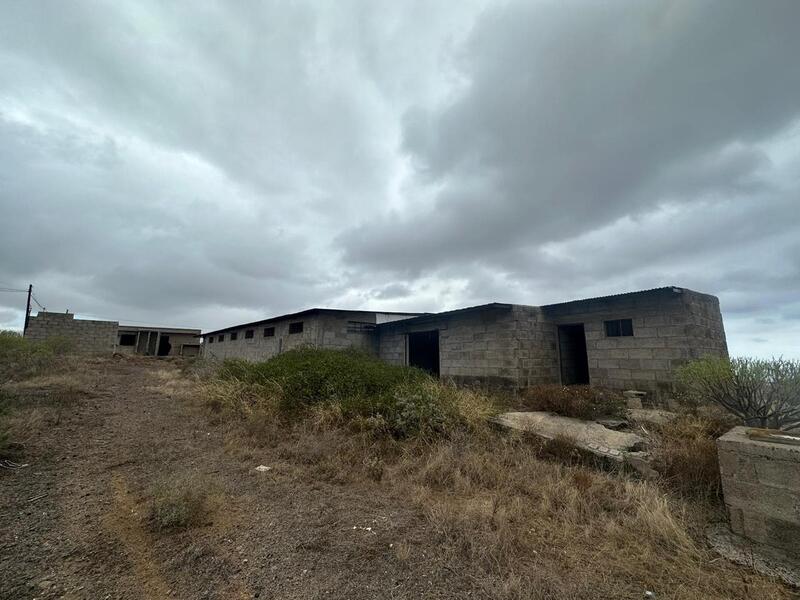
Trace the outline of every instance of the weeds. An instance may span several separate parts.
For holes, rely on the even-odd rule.
[[[524,390],[521,396],[521,402],[527,410],[549,411],[564,416],[589,420],[593,420],[601,417],[624,416],[625,402],[621,394],[617,392],[593,386],[565,386],[553,384],[543,384],[530,387]]]
[[[721,502],[721,484],[716,443],[716,439],[731,427],[727,420],[686,414],[659,427],[659,435],[655,437],[655,445],[653,449],[653,467],[660,473],[668,487],[684,496],[710,502]]]
[[[716,494],[714,436],[722,428],[712,420],[679,422],[666,426],[659,464],[667,486],[687,489],[681,496],[668,494],[660,482],[636,481],[620,473],[588,469],[568,438],[535,444],[521,435],[495,435],[485,424],[494,407],[481,393],[451,387],[418,373],[373,371],[365,385],[354,383],[350,374],[340,375],[331,365],[347,365],[359,355],[348,353],[337,356],[305,351],[301,355],[284,358],[279,366],[227,363],[223,377],[205,383],[206,404],[214,418],[244,424],[251,438],[274,447],[275,456],[314,482],[380,486],[417,507],[425,516],[451,563],[469,568],[491,598],[591,598],[642,597],[643,590],[655,590],[660,598],[784,598],[783,588],[755,575],[742,576],[741,572],[721,561],[714,563],[701,535],[709,513],[695,499]],[[622,399],[592,390],[553,396],[543,392],[537,398],[566,399],[559,409],[575,416],[618,414]],[[410,547],[398,545],[394,550],[401,563],[410,560]],[[304,400],[296,402],[287,396],[287,389],[299,390]],[[371,371],[373,364],[352,368]],[[333,381],[325,381],[326,373],[335,373]]]
[[[496,411],[491,403],[483,394],[443,383],[414,368],[394,366],[360,352],[308,349],[301,349],[284,353],[266,362],[253,364],[242,361],[225,361],[218,376],[201,385],[207,406],[214,413],[223,413],[251,421],[255,419],[304,419],[341,425],[348,423],[358,429],[400,438],[421,437],[434,438],[460,428],[482,427],[487,417]]]
[[[443,540],[442,549],[456,561],[472,565],[491,598],[600,598],[641,597],[643,589],[656,590],[658,597],[683,598],[715,598],[782,597],[780,588],[754,576],[746,585],[725,563],[714,565],[702,539],[702,513],[681,501],[671,499],[656,485],[590,469],[541,460],[537,450],[516,437],[499,437],[476,440],[466,436],[460,439],[444,440],[421,452],[409,451],[389,469],[384,479],[393,482],[404,496],[411,496]]]
[[[70,343],[62,338],[54,338],[41,342],[32,342],[24,338],[17,332],[1,330],[0,335],[0,384],[12,379],[20,380],[53,370],[54,365],[59,357],[69,352],[71,348]]]
[[[156,484],[151,493],[152,497],[149,519],[153,528],[158,531],[200,525],[214,509],[214,503],[213,485],[203,477],[196,474],[165,479]]]

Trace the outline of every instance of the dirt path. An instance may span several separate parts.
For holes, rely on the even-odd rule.
[[[151,361],[107,361],[95,363],[97,385],[91,394],[58,414],[28,446],[23,460],[31,465],[16,472],[0,471],[0,598],[87,598],[447,598],[480,597],[479,586],[466,572],[445,563],[437,549],[437,535],[421,516],[371,482],[345,486],[299,478],[268,450],[248,462],[225,450],[222,429],[210,425],[184,401],[171,398],[152,383],[157,370],[177,368],[173,365]],[[153,482],[165,476],[180,476],[189,472],[203,473],[219,490],[222,503],[204,526],[167,533],[154,533],[147,520]],[[277,465],[268,473],[255,473],[255,465]]]

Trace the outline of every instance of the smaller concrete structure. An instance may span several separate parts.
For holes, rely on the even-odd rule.
[[[767,441],[757,433],[766,431],[740,426],[733,429],[720,438],[717,443],[724,498],[729,514],[731,531],[749,540],[788,553],[800,561],[800,444],[791,443],[790,436],[783,436],[782,443]]]
[[[116,352],[123,354],[135,354],[151,356],[182,356],[189,357],[198,356],[200,352],[200,339],[201,331],[197,329],[140,326],[120,325],[118,331]]]
[[[59,338],[69,342],[75,352],[92,354],[97,353],[111,352],[116,344],[118,323],[114,321],[107,321],[75,319],[73,314],[40,311],[37,315],[30,317],[27,329],[24,334],[25,338],[35,342],[41,342],[48,339]]]
[[[100,354],[116,352],[124,354],[136,354],[154,356],[197,356],[200,352],[200,329],[194,329],[119,325],[118,321],[108,321],[77,319],[70,313],[58,313],[41,311],[36,315],[30,317],[28,327],[24,335],[26,339],[37,342],[58,338],[68,341],[75,352]]]

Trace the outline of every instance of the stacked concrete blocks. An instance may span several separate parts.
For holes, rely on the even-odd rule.
[[[800,560],[800,446],[751,439],[748,435],[749,428],[741,426],[733,429],[720,438],[717,443],[725,504],[728,510],[731,528],[733,532],[754,542],[773,547],[792,554]]]
[[[61,338],[70,342],[74,351],[84,353],[110,353],[114,350],[117,339],[118,323],[113,321],[107,321],[75,319],[73,314],[67,313],[56,313],[40,311],[37,315],[30,318],[28,328],[25,333],[25,337],[32,341],[39,342],[54,338]]]

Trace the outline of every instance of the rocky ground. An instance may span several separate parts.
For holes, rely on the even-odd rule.
[[[429,530],[423,518],[386,493],[376,493],[370,483],[343,486],[299,479],[285,465],[260,473],[254,467],[274,464],[270,456],[255,456],[250,462],[226,450],[222,430],[213,426],[187,402],[174,399],[153,375],[178,368],[170,363],[140,360],[105,360],[88,367],[92,384],[66,398],[45,381],[40,389],[26,387],[27,409],[36,429],[18,461],[29,465],[17,470],[0,469],[0,599],[43,598],[365,598],[474,597],[481,589],[464,567],[445,563],[437,549],[437,533]],[[158,534],[148,521],[152,486],[161,478],[199,472],[215,489],[221,505],[202,526]]]
[[[339,431],[312,430],[291,437],[276,422],[247,438],[238,424],[215,423],[201,406],[181,363],[162,359],[118,358],[78,360],[53,375],[2,385],[0,392],[12,401],[12,437],[21,467],[0,462],[0,599],[325,598],[494,598],[542,600],[546,598],[639,598],[652,589],[658,598],[790,598],[791,592],[781,585],[733,565],[689,539],[691,505],[667,500],[662,488],[541,458],[524,444],[498,438],[451,440],[432,446],[409,444],[391,446],[395,463],[387,477],[380,466],[361,462],[362,449],[348,457],[359,439]],[[160,483],[189,477],[207,492],[213,506],[194,527],[161,530],[153,524],[152,510]]]

